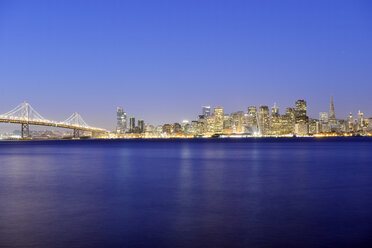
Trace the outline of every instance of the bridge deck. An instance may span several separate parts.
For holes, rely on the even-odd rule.
[[[62,128],[78,130],[84,131],[97,132],[107,132],[106,130],[98,128],[89,127],[85,127],[72,125],[68,125],[63,123],[53,122],[33,121],[20,120],[16,119],[8,119],[0,118],[0,123],[4,123],[21,124],[25,124],[41,126],[45,126]]]

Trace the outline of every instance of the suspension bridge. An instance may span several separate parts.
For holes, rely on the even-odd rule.
[[[21,134],[22,138],[26,138],[30,137],[30,125],[54,127],[69,129],[73,130],[73,138],[79,138],[81,133],[85,131],[94,133],[103,133],[108,131],[101,128],[92,127],[88,125],[78,113],[74,113],[68,118],[62,122],[54,121],[46,119],[42,116],[27,102],[23,102],[15,108],[8,112],[0,115],[0,123],[6,123],[21,124]]]

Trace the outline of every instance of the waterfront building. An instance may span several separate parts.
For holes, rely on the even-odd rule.
[[[191,124],[188,123],[182,126],[182,130],[184,134],[190,134],[191,132],[190,133],[191,129]]]
[[[162,133],[166,134],[167,135],[168,135],[172,133],[172,125],[168,124],[164,124],[162,127]]]
[[[197,134],[197,129],[198,131],[197,127],[198,129],[198,121],[193,121],[191,122],[191,126],[189,132],[189,133],[196,134]]]
[[[144,120],[140,119],[139,121],[138,119],[138,131],[139,133],[143,133],[145,130]]]
[[[205,127],[206,133],[213,134],[215,130],[215,119],[214,115],[209,115],[211,116],[208,116],[205,123]]]
[[[197,122],[197,126],[196,133],[198,135],[202,135],[206,134],[208,130],[207,131],[207,126],[206,122]]]
[[[154,129],[154,133],[156,136],[160,136],[163,132],[163,126],[161,125],[160,125],[156,126],[156,128]]]
[[[182,127],[180,123],[174,123],[173,126],[173,133],[178,133],[182,132]]]
[[[338,120],[339,127],[339,131],[342,132],[349,132],[349,128],[348,121],[346,120]]]
[[[312,119],[310,120],[309,121],[309,134],[316,134],[320,132],[320,124],[319,126],[320,122],[319,121]]]
[[[231,128],[231,124],[230,115],[228,114],[224,114],[224,120],[223,129],[229,129]]]
[[[135,117],[130,117],[129,122],[129,132],[135,132],[136,125],[135,124]]]
[[[231,127],[234,133],[244,133],[245,131],[245,125],[244,127],[245,121],[245,113],[242,111],[238,111],[231,114]]]
[[[261,135],[265,135],[269,134],[270,128],[269,114],[269,110],[268,106],[260,106],[258,112],[258,123],[259,131]]]
[[[197,132],[198,135],[202,135],[206,133],[208,131],[208,127],[208,126],[212,124],[210,122],[212,121],[213,123],[213,116],[209,116],[199,115],[198,119]],[[213,128],[211,127],[209,127],[209,128]]]
[[[224,111],[223,107],[215,107],[214,110],[214,133],[222,133],[224,121]]]
[[[116,132],[120,134],[124,134],[126,132],[127,126],[127,115],[125,111],[124,113],[123,106],[122,108],[121,106],[117,108],[117,119]]]
[[[319,121],[323,123],[328,123],[328,113],[326,112],[320,112],[319,115]]]
[[[294,134],[294,122],[291,117],[290,115],[286,114],[279,117],[280,124],[280,132],[278,132],[282,135],[285,135]]]
[[[308,123],[304,122],[300,122],[295,124],[295,134],[298,135],[302,136],[303,135],[308,135],[309,132]]]
[[[145,124],[145,132],[148,133],[153,133],[155,129],[155,127],[154,126],[149,124]]]
[[[332,132],[331,131],[331,125],[330,127],[329,123],[321,123],[321,132],[326,133]]]
[[[286,113],[281,118],[281,134],[285,134],[286,135],[290,134],[294,134],[295,120],[295,109],[291,107],[287,107],[286,109]]]

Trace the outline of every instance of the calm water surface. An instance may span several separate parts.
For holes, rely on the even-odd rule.
[[[372,139],[364,138],[310,139],[173,140],[77,141],[0,142],[0,247],[235,247],[372,247]]]

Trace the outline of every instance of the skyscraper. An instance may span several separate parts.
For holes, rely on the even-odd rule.
[[[280,133],[283,134],[292,134],[294,133],[295,123],[295,109],[291,107],[288,107],[287,106],[285,115],[281,116],[281,129]]]
[[[352,132],[354,131],[354,120],[351,112],[349,115],[348,121],[349,127],[349,131]]]
[[[330,108],[329,113],[329,119],[330,123],[334,124],[336,122],[335,111],[333,100],[333,96],[331,96]]]
[[[260,106],[258,112],[258,124],[259,130],[261,134],[261,135],[265,135],[269,133],[270,126],[269,115],[269,110],[268,106]]]
[[[252,133],[254,133],[258,131],[257,114],[257,108],[254,106],[249,106],[248,109],[247,121],[247,125]]]
[[[139,133],[143,133],[145,130],[144,120],[140,119],[139,121],[138,119],[138,129]]]
[[[212,107],[208,106],[202,106],[202,115],[204,115],[206,117],[211,115],[210,112],[210,108]]]
[[[359,110],[358,113],[358,122],[359,130],[362,130],[364,126],[364,113]]]
[[[117,119],[116,132],[121,134],[125,133],[125,132],[127,128],[127,117],[126,112],[123,111],[123,106],[122,108],[121,106],[117,108]]]
[[[215,107],[214,110],[214,132],[217,133],[222,133],[224,121],[224,111],[223,107]]]
[[[319,118],[320,122],[324,123],[328,123],[328,113],[326,112],[320,112],[319,114]]]
[[[130,132],[134,132],[135,130],[135,117],[130,117],[129,122],[129,130]]]
[[[271,110],[270,125],[270,133],[274,135],[279,135],[281,132],[281,117],[279,113],[279,108],[278,108],[275,103]]]
[[[279,109],[276,105],[276,103],[274,103],[274,105],[271,109],[271,115],[275,115],[278,114],[279,116]]]
[[[305,101],[301,99],[296,101],[295,115],[296,119],[296,123],[307,123],[308,121],[307,110],[307,106],[306,101]]]

